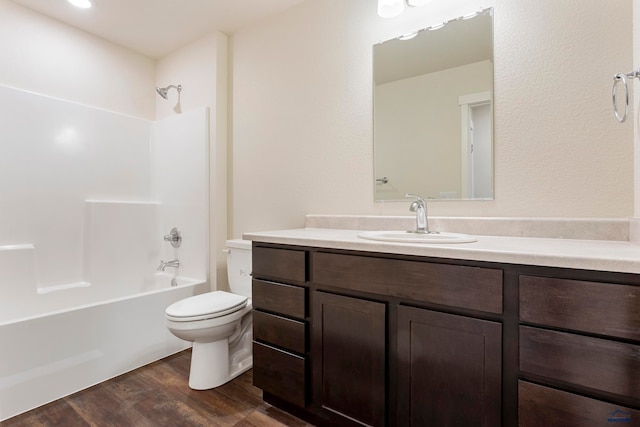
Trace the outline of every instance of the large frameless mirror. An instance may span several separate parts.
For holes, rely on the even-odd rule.
[[[486,9],[474,15],[455,19],[443,25],[435,26],[373,46],[374,107],[374,149],[375,201],[402,200],[405,193],[419,194],[426,198],[488,200],[494,197],[493,178],[493,9]]]

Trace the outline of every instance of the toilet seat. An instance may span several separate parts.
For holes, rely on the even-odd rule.
[[[247,297],[223,291],[214,291],[190,297],[177,302],[169,306],[166,310],[166,319],[176,322],[189,322],[210,319],[225,316],[240,310],[246,306],[248,301]]]

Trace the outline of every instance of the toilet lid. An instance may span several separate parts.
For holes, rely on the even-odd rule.
[[[167,317],[175,321],[188,321],[199,320],[223,316],[234,312],[244,308],[247,304],[247,297],[234,294],[222,291],[214,291],[190,297],[179,301],[169,306],[166,310]]]

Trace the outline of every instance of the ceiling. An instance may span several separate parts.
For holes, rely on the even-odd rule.
[[[65,0],[11,0],[13,2],[152,58],[158,59],[175,50],[216,30],[230,34],[266,18],[275,15],[304,1],[305,0],[94,0],[95,6],[90,9],[79,9],[71,5]]]

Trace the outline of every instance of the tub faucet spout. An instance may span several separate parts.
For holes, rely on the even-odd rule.
[[[178,268],[180,265],[180,261],[176,259],[169,261],[165,261],[161,260],[159,265],[156,271],[161,271],[161,272],[165,271],[165,268],[168,267]]]

